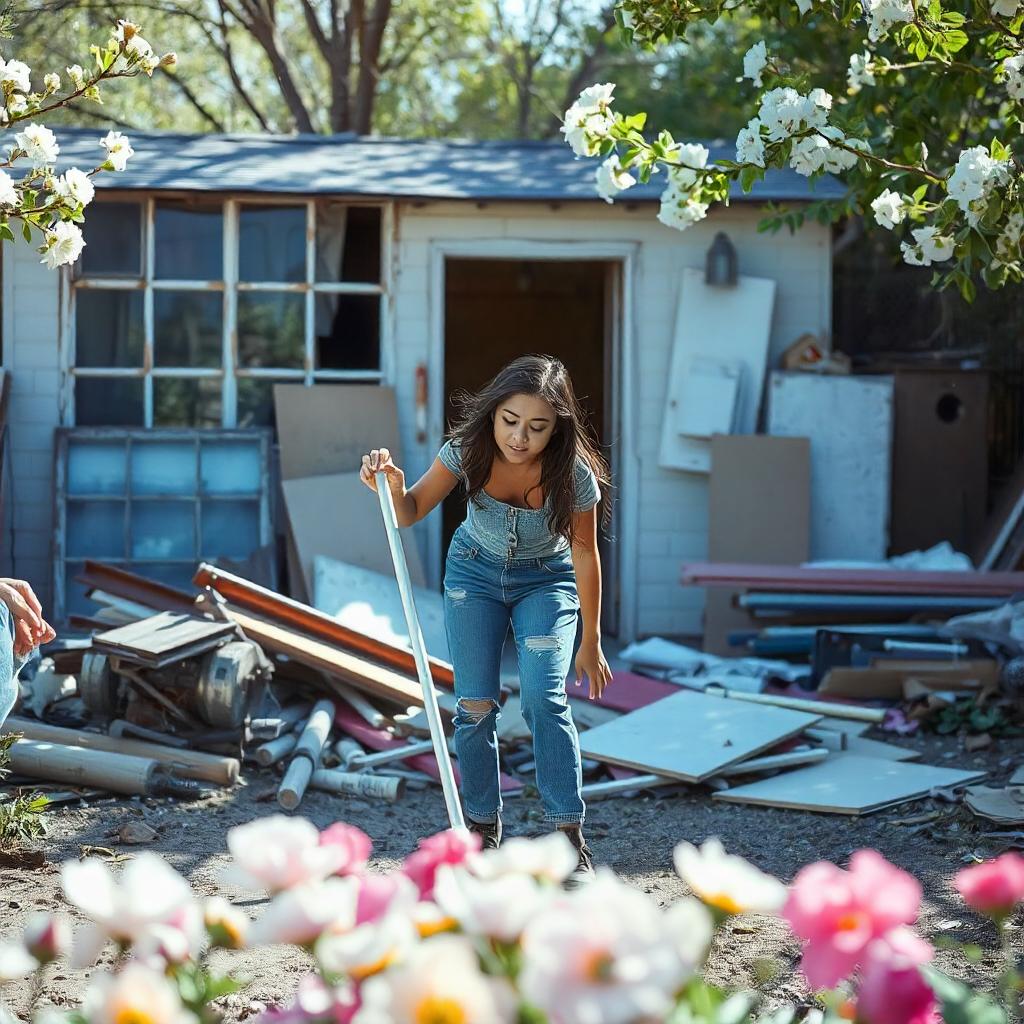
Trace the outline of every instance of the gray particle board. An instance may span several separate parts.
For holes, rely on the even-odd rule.
[[[788,809],[854,815],[870,813],[898,803],[926,796],[932,789],[966,785],[984,777],[985,772],[972,772],[842,753],[835,755],[822,763],[782,774],[714,794],[715,800]]]
[[[725,700],[690,691],[682,691],[581,734],[580,745],[583,754],[596,760],[692,782],[699,782],[714,775],[723,768],[751,757],[801,732],[818,721],[820,716],[775,707]]]
[[[910,748],[853,735],[847,735],[845,753],[885,759],[896,761],[911,761],[920,760],[921,752]]]

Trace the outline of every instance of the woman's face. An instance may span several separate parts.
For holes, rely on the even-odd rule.
[[[516,394],[500,402],[494,413],[494,437],[500,453],[508,462],[521,465],[526,464],[537,458],[547,445],[556,426],[557,418],[553,407],[545,400],[536,395]]]

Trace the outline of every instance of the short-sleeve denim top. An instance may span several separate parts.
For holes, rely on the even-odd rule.
[[[505,559],[546,558],[566,551],[570,545],[565,538],[552,532],[549,526],[550,503],[548,497],[540,509],[523,508],[500,501],[481,491],[478,495],[479,505],[474,501],[467,502],[467,514],[462,526],[476,544],[490,554]],[[601,498],[597,478],[584,459],[577,454],[575,466],[575,510],[582,512],[593,508]],[[447,441],[437,455],[445,466],[466,483],[459,446]]]

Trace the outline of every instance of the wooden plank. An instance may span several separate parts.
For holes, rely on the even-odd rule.
[[[714,799],[726,802],[852,815],[868,813],[895,804],[925,796],[934,788],[946,788],[965,785],[984,777],[986,773],[934,767],[843,753],[834,755],[824,762],[714,794]]]
[[[99,650],[138,658],[143,661],[163,664],[172,659],[207,650],[217,646],[220,640],[234,631],[231,623],[216,622],[193,615],[185,615],[175,612],[164,612],[99,634],[93,638],[93,645]]]
[[[299,384],[276,384],[273,389],[280,450],[280,466],[283,480],[334,474],[358,472],[361,456],[373,448],[388,447],[397,465],[401,465],[401,453],[395,392],[393,388],[372,384],[320,384],[309,387]]]
[[[691,782],[698,782],[800,733],[820,719],[818,715],[767,706],[758,707],[689,691],[683,691],[583,733],[579,739],[583,755],[602,761]]]

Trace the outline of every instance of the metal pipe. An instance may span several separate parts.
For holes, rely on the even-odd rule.
[[[968,645],[957,642],[940,643],[940,642],[930,643],[896,639],[885,639],[882,643],[883,650],[887,652],[915,654],[949,655],[951,657],[966,655],[969,650]]]
[[[995,597],[926,595],[916,596],[884,594],[835,594],[758,592],[739,595],[737,602],[739,606],[751,611],[772,611],[843,612],[856,611],[879,612],[889,611],[909,612],[932,609],[953,610],[983,610],[995,608],[1005,603],[1005,598]]]
[[[674,784],[679,785],[685,784],[684,780],[651,774],[645,774],[626,779],[613,780],[585,785],[580,790],[581,796],[588,800],[594,800],[636,790]]]
[[[372,768],[387,764],[420,754],[433,752],[434,748],[432,738],[413,743],[404,747],[391,749],[369,754],[356,754],[349,757],[347,764],[351,770],[357,770],[365,768]]]
[[[385,473],[379,470],[376,474],[377,492],[394,565],[419,681],[423,690],[424,705],[450,824],[454,828],[466,828],[441,720],[436,695],[431,676],[427,651],[415,609],[412,585],[398,527],[393,500]]]

